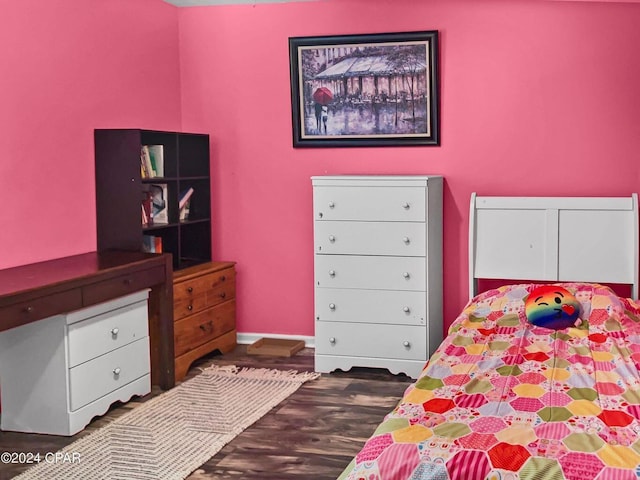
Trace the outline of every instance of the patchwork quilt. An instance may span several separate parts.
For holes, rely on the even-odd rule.
[[[618,296],[607,287],[595,284],[563,283],[563,287],[575,295],[580,304],[581,325],[557,331],[531,325],[525,316],[524,301],[536,285],[511,285],[488,291],[474,298],[452,325],[446,338],[430,360],[417,381],[408,387],[401,401],[386,417],[339,478],[349,480],[639,480],[640,473],[640,304]]]

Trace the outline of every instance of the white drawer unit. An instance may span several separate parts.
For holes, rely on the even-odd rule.
[[[355,366],[385,368],[394,373],[405,373],[415,379],[442,340],[442,198],[443,179],[439,176],[312,176],[314,221],[315,339],[315,370],[327,373],[336,369],[347,370]]]
[[[103,303],[65,314],[55,316],[2,332],[0,336],[0,373],[1,417],[0,426],[1,430],[70,436],[82,430],[95,416],[104,414],[114,401],[128,401],[134,395],[147,395],[151,390],[150,363],[150,348],[148,328],[148,291],[144,290]]]

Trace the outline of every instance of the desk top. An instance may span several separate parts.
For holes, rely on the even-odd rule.
[[[0,297],[17,294],[40,289],[46,286],[52,287],[58,284],[66,284],[73,281],[81,282],[88,277],[111,271],[117,274],[119,269],[131,269],[137,263],[148,264],[150,260],[157,259],[159,264],[164,264],[164,260],[161,255],[130,251],[107,251],[105,252],[92,252],[56,259],[0,270]]]

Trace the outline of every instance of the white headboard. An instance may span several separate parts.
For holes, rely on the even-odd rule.
[[[469,235],[469,259],[470,297],[477,295],[477,279],[494,279],[562,282],[567,281],[620,284],[632,285],[632,298],[638,298],[638,261],[639,253],[638,224],[638,197],[636,192],[629,197],[483,197],[473,193],[471,197]]]

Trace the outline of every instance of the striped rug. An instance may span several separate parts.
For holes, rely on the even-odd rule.
[[[54,479],[77,480],[164,480],[183,479],[214,455],[227,443],[293,393],[305,382],[318,377],[319,373],[313,373],[264,369],[239,369],[233,366],[214,366],[205,369],[199,375],[144,403],[100,429],[77,440],[58,452],[59,461],[40,462],[15,478],[22,480],[50,480]]]

